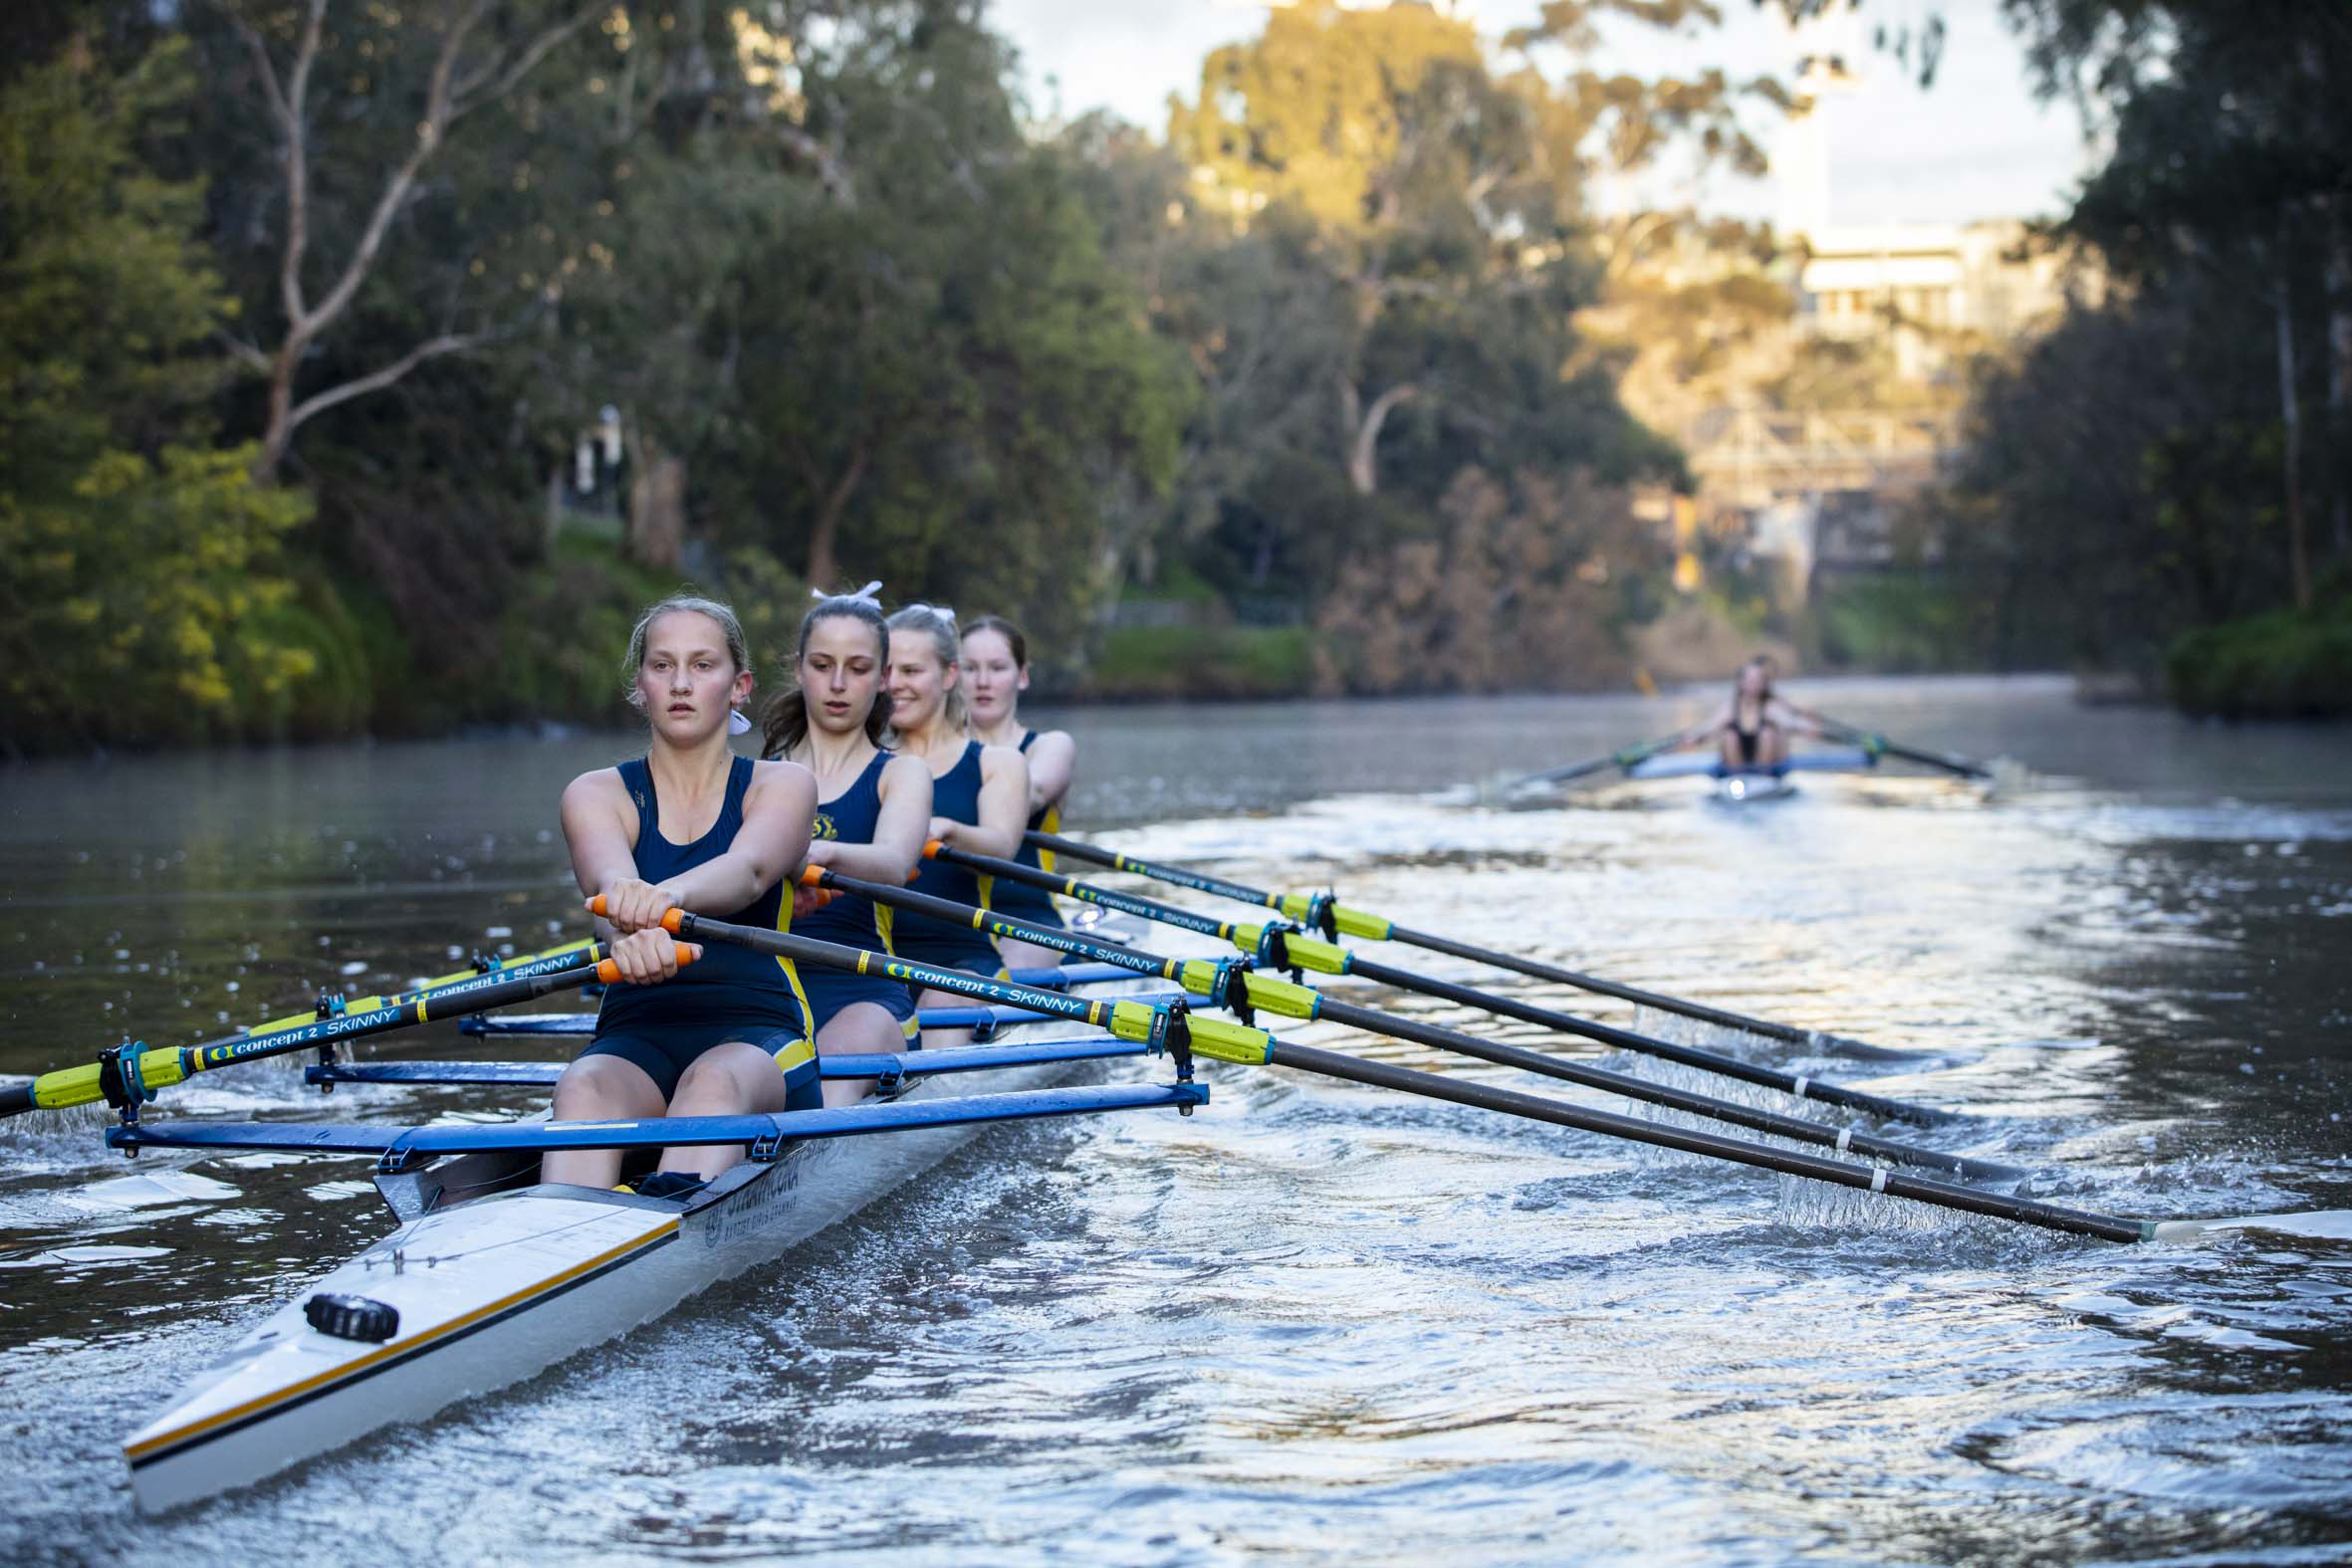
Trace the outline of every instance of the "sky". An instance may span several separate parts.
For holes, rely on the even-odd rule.
[[[2084,168],[2080,125],[2070,105],[2037,105],[2025,81],[2021,52],[1999,18],[1998,0],[1872,0],[1845,51],[1859,84],[1824,107],[1829,144],[1829,218],[1837,224],[1948,223],[2056,214]],[[1192,95],[1206,53],[1259,31],[1267,8],[1240,0],[990,0],[994,25],[1014,41],[1036,112],[1072,115],[1103,107],[1157,134],[1164,131],[1168,94]],[[1783,24],[1749,0],[1722,0],[1724,25],[1679,38],[1621,21],[1607,30],[1592,67],[1650,77],[1722,67],[1736,79],[1777,71],[1785,80],[1794,52]],[[1777,217],[1779,202],[1772,183],[1716,173],[1701,181],[1678,169],[1598,195],[1604,206],[1695,205],[1710,213],[1764,219]],[[1924,91],[1900,63],[1869,48],[1872,24],[1916,24],[1931,14],[1943,16],[1948,36],[1937,81]],[[1491,40],[1534,15],[1534,0],[1459,0],[1454,9],[1471,17]],[[1750,123],[1767,147],[1777,121],[1760,105]]]

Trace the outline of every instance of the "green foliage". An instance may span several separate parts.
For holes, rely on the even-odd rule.
[[[2352,66],[2352,9],[2257,0],[2003,0],[2045,92],[2076,95],[2106,118],[2112,149],[2062,225],[2064,237],[2091,250],[2112,283],[2103,300],[2076,304],[2058,329],[2011,363],[1991,366],[1974,391],[1972,454],[1943,503],[1942,539],[1951,568],[1989,605],[1984,646],[1998,664],[2064,662],[2149,675],[2168,667],[2174,691],[2203,711],[2234,711],[2227,683],[2245,680],[2247,711],[2286,711],[2332,646],[2325,631],[2263,613],[2306,592],[2315,565],[2352,557],[2352,467],[2341,456],[2351,434],[2352,207],[2341,174],[2352,162],[2352,101],[2340,89]]]
[[[155,179],[133,155],[140,130],[186,96],[183,51],[165,47],[112,81],[78,54],[14,76],[0,92],[0,437],[11,455],[0,489],[0,676],[6,699],[5,750],[200,741],[274,733],[297,686],[319,666],[315,652],[270,635],[294,588],[281,571],[282,541],[312,510],[301,491],[260,489],[247,476],[252,449],[206,447],[200,398],[218,381],[218,365],[198,350],[230,311],[192,230],[200,210],[197,187]]]
[[[316,667],[307,650],[274,644],[261,617],[284,604],[293,585],[274,573],[282,535],[308,518],[309,499],[298,492],[255,487],[248,478],[249,447],[212,451],[167,446],[156,463],[127,450],[108,452],[91,463],[66,497],[0,496],[0,669],[5,669],[11,747],[31,751],[65,743],[108,745],[233,739],[264,732],[288,690]]]
[[[1935,575],[1889,575],[1844,584],[1817,605],[1823,655],[1831,663],[1882,672],[1926,672],[1972,668],[1982,659],[1989,635],[1989,606],[1966,586]]]
[[[2167,690],[2173,703],[2192,715],[2232,718],[2352,719],[2352,584],[2341,584],[2308,612],[2280,609],[2188,632],[2175,642],[2166,659]]]
[[[1015,613],[1045,648],[1068,646],[1117,584],[1097,545],[1106,504],[1165,494],[1176,465],[1187,391],[1167,350],[1143,327],[1141,300],[1104,258],[1098,229],[1058,153],[1025,144],[1006,99],[1000,45],[975,27],[932,16],[918,43],[885,60],[809,61],[803,78],[841,115],[860,154],[857,199],[813,202],[745,259],[734,284],[742,299],[732,359],[739,416],[704,457],[730,475],[719,532],[844,584],[881,576],[892,594]]]
[[[1314,680],[1314,633],[1309,627],[1213,626],[1115,627],[1107,632],[1082,689],[1089,698],[1141,701],[1254,700],[1306,695]]]

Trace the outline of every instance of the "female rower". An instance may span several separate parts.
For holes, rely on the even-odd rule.
[[[923,761],[932,777],[931,837],[976,853],[1007,858],[1020,846],[1028,813],[1029,774],[1023,757],[1015,748],[985,745],[968,737],[965,698],[960,688],[959,639],[951,610],[915,603],[889,616],[889,691],[900,752]],[[998,953],[979,932],[907,912],[892,922],[890,947],[900,958],[992,976],[1001,968]],[[914,882],[915,890],[964,905],[981,906],[985,895],[980,880],[971,871],[926,858]],[[925,1029],[923,1044],[934,1049],[969,1042],[969,1029]],[[927,989],[917,999],[923,1006],[952,1006],[965,1000]]]
[[[796,684],[773,704],[766,721],[763,754],[801,764],[815,775],[820,798],[807,861],[861,880],[897,886],[918,866],[932,811],[932,783],[928,768],[914,757],[890,755],[881,745],[892,710],[884,685],[889,636],[872,584],[853,595],[825,597],[804,617],[799,636]],[[800,977],[813,1012],[820,1055],[902,1051],[916,1034],[914,1002],[905,986],[886,978],[810,968]],[[847,895],[794,921],[795,934],[885,953],[891,913],[861,896]],[[829,1080],[823,1085],[826,1104],[849,1103],[871,1091],[871,1080]]]
[[[806,999],[792,963],[726,944],[697,949],[691,967],[679,970],[674,939],[658,922],[671,906],[708,914],[727,922],[777,930],[789,925],[787,879],[807,853],[816,800],[816,782],[804,766],[734,756],[729,735],[750,728],[739,711],[755,685],[739,622],[724,604],[681,593],[649,608],[629,640],[630,700],[649,720],[647,756],[580,776],[564,790],[562,820],[580,889],[603,900],[613,959],[624,981],[603,996],[593,1042],[566,1069],[555,1091],[554,1117],[561,1122],[773,1112],[821,1104]],[[640,1195],[669,1197],[691,1190],[743,1158],[742,1146],[667,1149],[655,1177],[636,1184]],[[552,1151],[543,1162],[543,1180],[608,1189],[620,1178],[619,1151]]]
[[[1075,743],[1066,732],[1028,730],[1019,717],[1018,704],[1031,679],[1025,636],[1010,620],[992,615],[977,618],[964,629],[961,640],[962,687],[968,700],[972,737],[985,745],[1012,746],[1026,758],[1029,770],[1028,828],[1058,832],[1060,807],[1074,771]],[[1059,928],[1063,923],[1049,894],[1025,883],[993,879],[988,890],[991,910],[1033,924]],[[1054,966],[1064,961],[1060,951],[1009,937],[999,937],[995,946],[1008,969]],[[1042,853],[1025,838],[1012,858],[1030,866],[1052,870],[1051,852]]]
[[[1717,743],[1721,765],[1728,771],[1769,770],[1782,766],[1788,759],[1788,738],[1791,730],[1818,737],[1822,732],[1810,717],[1777,697],[1772,686],[1777,667],[1770,656],[1759,654],[1742,665],[1727,703],[1708,724],[1685,733],[1681,744],[1694,745],[1711,738]]]

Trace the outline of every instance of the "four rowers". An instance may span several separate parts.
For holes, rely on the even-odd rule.
[[[734,754],[729,737],[752,729],[746,711],[756,680],[740,623],[726,604],[682,593],[653,605],[635,626],[627,655],[629,698],[648,722],[645,756],[580,776],[565,791],[561,815],[579,886],[599,917],[623,981],[604,994],[592,1040],[558,1081],[553,1114],[561,1122],[751,1114],[850,1103],[871,1089],[868,1080],[820,1080],[819,1055],[897,1052],[914,1042],[916,1008],[961,1000],[888,980],[803,966],[724,943],[682,949],[659,922],[671,907],[984,975],[1059,959],[1055,950],[1013,942],[1002,955],[976,931],[848,896],[822,903],[794,883],[804,864],[1058,926],[1050,900],[923,856],[925,838],[1036,865],[1025,830],[1056,824],[1075,759],[1069,736],[1024,728],[1017,703],[1029,680],[1026,639],[1009,621],[990,616],[960,635],[952,610],[915,603],[884,619],[871,583],[855,593],[822,597],[803,619],[786,689],[767,712],[760,762]],[[633,1184],[641,1196],[683,1196],[742,1159],[742,1148],[665,1150],[656,1171]],[[556,1151],[544,1158],[544,1180],[609,1188],[622,1174],[618,1151]],[[929,1029],[921,1043],[935,1048],[967,1042],[970,1029]]]

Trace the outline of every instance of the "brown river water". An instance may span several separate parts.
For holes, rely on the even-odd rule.
[[[2322,1563],[2352,1559],[2352,1241],[2247,1230],[2202,1245],[2115,1247],[1297,1075],[1218,1068],[1205,1110],[996,1129],[897,1198],[611,1345],[212,1502],[154,1519],[131,1510],[118,1443],[251,1319],[389,1228],[359,1160],[106,1152],[92,1111],[0,1122],[0,1561],[521,1560],[1233,1561]],[[2074,1207],[2163,1218],[2352,1207],[2352,730],[2198,726],[2152,710],[2079,708],[2056,680],[1805,682],[1800,699],[1907,740],[2002,762],[1992,792],[1909,772],[1808,780],[1789,801],[1727,811],[1686,779],[1507,804],[1463,786],[1604,751],[1692,720],[1717,693],[1081,711],[1060,716],[1082,748],[1068,830],[1268,887],[1324,887],[1405,923],[1758,1014],[1932,1053],[1902,1064],[1862,1064],[1642,1013],[1639,1026],[1968,1114],[1921,1140],[2031,1169],[2030,1192]],[[124,1037],[177,1045],[303,1007],[324,988],[359,994],[584,932],[555,821],[562,784],[632,749],[614,734],[46,764],[0,771],[0,1074],[75,1064]],[[165,1091],[164,1114],[410,1121],[500,1107],[491,1091],[358,1086],[323,1102],[291,1064],[258,1063]],[[1607,1097],[1316,1023],[1286,1037],[1621,1110]],[[1372,944],[1367,956],[1623,1024],[1632,1008],[1462,961]],[[1339,980],[1349,1000],[1663,1076],[1533,1027]],[[472,1044],[441,1027],[381,1041],[382,1053],[442,1056]],[[1669,1069],[1694,1087],[1793,1109],[1797,1102]],[[1241,907],[1139,886],[1230,919]],[[170,1193],[107,1185],[166,1172]]]

